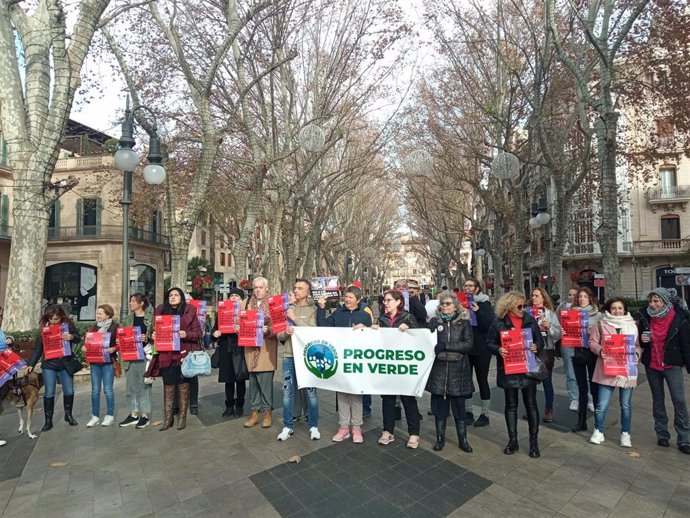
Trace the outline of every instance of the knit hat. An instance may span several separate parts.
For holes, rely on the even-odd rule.
[[[228,296],[233,295],[237,295],[242,299],[246,298],[245,297],[245,292],[241,288],[233,287],[228,291]]]
[[[647,297],[648,298],[654,295],[658,296],[666,305],[671,305],[672,294],[668,288],[658,287],[652,290],[651,290]]]

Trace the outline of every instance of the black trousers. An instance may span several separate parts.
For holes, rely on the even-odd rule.
[[[488,378],[491,360],[491,356],[469,354],[468,357],[471,368],[474,370],[479,388],[480,396],[481,400],[491,400],[490,388]]]
[[[593,380],[595,365],[579,363],[574,360],[573,366],[579,394],[578,402],[581,409],[586,408],[588,403],[588,392],[591,393],[593,402],[595,409],[597,407],[599,387]]]
[[[419,413],[416,398],[412,396],[400,396],[401,401],[404,408],[408,429],[409,435],[419,435],[420,428]],[[392,434],[394,433],[395,423],[395,407],[396,395],[382,395],[383,426],[384,430]]]
[[[225,396],[226,402],[231,402],[235,401],[235,405],[242,407],[245,403],[246,387],[246,381],[238,381],[231,383],[225,383]]]
[[[452,410],[452,412],[455,419],[465,419],[465,404],[467,397],[461,396],[446,396],[445,398],[441,395],[437,395],[431,394],[431,410],[437,418],[447,418]]]
[[[518,400],[518,391],[522,391],[522,396],[528,420],[529,433],[537,433],[539,428],[539,414],[536,397],[538,385],[534,384],[521,389],[513,388],[508,388],[504,389],[505,395],[505,417],[507,428],[509,433],[517,433],[517,413],[519,401]]]

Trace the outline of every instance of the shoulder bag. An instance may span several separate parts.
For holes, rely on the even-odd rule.
[[[211,374],[211,359],[205,351],[190,351],[182,362],[181,367],[182,375],[187,378],[191,378],[195,376],[205,376]]]

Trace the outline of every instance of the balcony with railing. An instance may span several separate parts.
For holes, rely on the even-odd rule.
[[[678,208],[684,211],[688,202],[690,201],[690,185],[668,185],[651,188],[647,191],[646,196],[649,205],[653,213],[660,209],[668,211]]]
[[[104,156],[99,156],[72,157],[64,158],[59,158],[56,163],[55,171],[92,170],[107,167],[114,167],[114,157],[108,155]]]
[[[90,225],[92,226],[70,227],[52,227],[48,229],[48,241],[54,241],[99,240],[105,240],[122,241],[122,227],[118,226],[102,226]],[[169,241],[168,236],[154,232],[146,231],[141,229],[130,227],[129,232],[129,239],[132,241],[155,245],[165,248],[169,247]]]
[[[652,254],[667,255],[670,253],[680,253],[686,250],[690,244],[690,239],[667,239],[663,240],[650,240],[634,241],[634,249],[636,254]]]
[[[12,227],[7,225],[1,224],[0,225],[0,240],[10,240],[12,236]]]

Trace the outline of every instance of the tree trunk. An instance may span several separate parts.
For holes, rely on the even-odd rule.
[[[257,223],[263,213],[262,200],[262,192],[263,181],[266,171],[265,166],[259,166],[255,186],[252,190],[247,205],[246,217],[240,235],[233,248],[233,254],[235,258],[235,266],[232,273],[233,277],[238,283],[242,280],[247,278],[247,272],[246,261],[250,241],[255,231]]]
[[[171,287],[179,287],[187,292],[187,275],[189,246],[194,226],[189,224],[173,224],[170,236],[171,258]]]
[[[284,287],[283,284],[286,280],[281,267],[281,256],[279,246],[282,224],[285,211],[285,206],[280,198],[271,207],[271,216],[274,218],[270,230],[271,234],[268,249],[268,277],[269,285],[274,293],[281,293]]]

